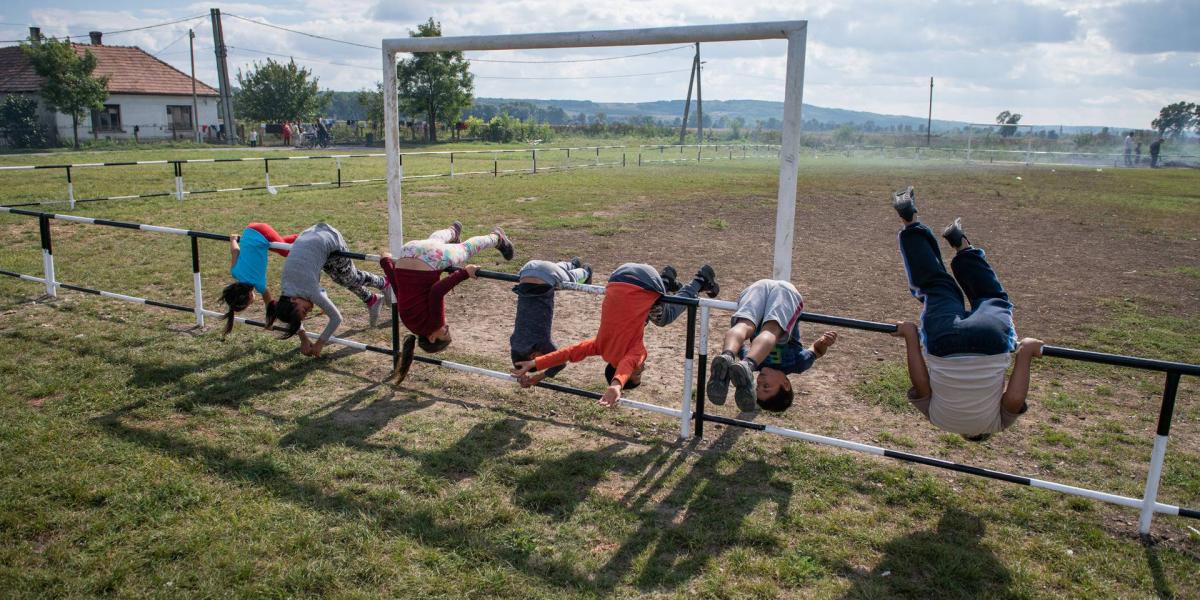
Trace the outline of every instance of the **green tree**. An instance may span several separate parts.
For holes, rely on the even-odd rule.
[[[742,129],[745,125],[745,121],[742,117],[738,116],[731,119],[728,124],[731,130],[731,139],[736,140],[741,138]]]
[[[384,116],[383,84],[378,82],[375,90],[361,90],[358,94],[358,102],[363,108],[367,118],[372,124],[372,130],[377,131],[380,129]]]
[[[1193,103],[1181,101],[1163,107],[1160,111],[1159,116],[1151,122],[1152,128],[1159,132],[1159,136],[1168,136],[1172,138],[1178,138],[1191,126],[1195,124],[1200,128],[1200,107]]]
[[[997,124],[1004,125],[1009,125],[1000,128],[1000,135],[1005,138],[1013,136],[1017,130],[1016,124],[1018,124],[1023,115],[1005,110],[998,114],[995,120]]]
[[[234,98],[235,113],[238,117],[256,121],[276,123],[286,121],[305,121],[313,119],[328,105],[329,97],[319,92],[318,78],[314,77],[309,69],[298,67],[292,59],[287,63],[277,62],[268,58],[265,64],[254,63],[251,71],[244,73],[239,69],[237,76],[239,89]]]
[[[14,148],[27,148],[44,146],[46,142],[43,128],[38,117],[38,103],[35,98],[18,94],[13,94],[6,97],[0,104],[0,131]]]
[[[102,109],[104,100],[108,98],[108,77],[92,77],[97,64],[97,58],[86,48],[81,57],[69,41],[51,38],[45,41],[33,39],[20,45],[30,60],[37,74],[45,79],[40,90],[42,99],[50,109],[70,115],[72,119],[74,148],[79,149],[78,121],[92,110]]]
[[[400,60],[397,66],[398,88],[401,112],[412,115],[425,115],[428,126],[428,141],[437,142],[436,123],[442,123],[452,128],[466,107],[473,103],[473,77],[469,70],[469,63],[460,51],[449,52],[414,53],[411,59]],[[430,18],[426,23],[418,25],[417,31],[410,31],[411,37],[441,37],[441,24]]]

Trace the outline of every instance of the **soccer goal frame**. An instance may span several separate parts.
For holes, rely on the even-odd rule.
[[[807,20],[636,29],[445,37],[421,37],[387,38],[382,40],[382,63],[384,90],[397,90],[396,54],[400,53],[576,48],[787,39],[785,91],[772,278],[790,281],[794,241],[795,204],[798,173],[798,156],[807,30]],[[403,245],[402,177],[403,166],[399,148],[399,109],[397,93],[384,93],[384,99],[388,208],[389,250],[397,255]]]

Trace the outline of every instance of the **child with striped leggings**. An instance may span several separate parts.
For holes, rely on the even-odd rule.
[[[382,291],[386,284],[385,278],[358,270],[349,258],[334,253],[349,251],[340,232],[328,224],[318,223],[298,235],[284,264],[281,279],[281,295],[274,307],[268,306],[268,327],[276,318],[288,324],[284,339],[299,333],[302,353],[318,358],[323,347],[341,323],[341,314],[320,285],[320,276],[322,271],[337,283],[352,292],[368,306],[371,326],[376,325],[383,300],[381,295],[367,291],[368,286]],[[314,305],[320,307],[328,318],[328,323],[316,342],[309,340],[301,325]]]

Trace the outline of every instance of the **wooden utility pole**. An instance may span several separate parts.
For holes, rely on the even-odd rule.
[[[686,132],[688,126],[687,122],[689,115],[692,91],[698,65],[698,59],[694,58],[692,68],[689,77],[689,84],[684,110],[679,139],[679,145],[683,145],[685,140]]]
[[[698,144],[703,144],[704,140],[703,135],[702,87],[701,80],[702,62],[700,56],[700,42],[695,43],[695,66],[696,78],[697,100],[697,115],[698,119],[697,126]]]
[[[933,77],[931,77],[930,82],[929,105],[927,121],[927,147],[931,146],[931,126],[932,104],[933,89],[934,85]]]
[[[214,7],[210,12],[213,30],[215,55],[218,73],[223,123],[225,127],[227,143],[237,144],[237,134],[232,101],[232,95],[227,64],[227,51],[224,41],[220,10]]]
[[[195,34],[193,29],[189,29],[189,48],[191,64],[192,104],[192,124],[194,140],[198,143],[202,141],[200,130],[196,86],[194,44]]]

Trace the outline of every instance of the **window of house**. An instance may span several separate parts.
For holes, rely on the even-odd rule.
[[[173,131],[191,131],[193,126],[192,111],[192,107],[187,105],[168,105],[166,108],[168,116],[168,126]]]
[[[106,104],[102,110],[92,110],[92,117],[93,129],[98,132],[122,132],[120,110],[120,105],[108,105]]]

